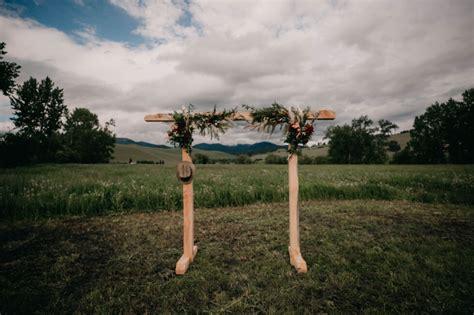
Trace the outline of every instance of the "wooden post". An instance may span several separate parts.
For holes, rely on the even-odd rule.
[[[307,273],[307,265],[305,261],[301,256],[300,245],[299,220],[298,195],[299,190],[298,171],[298,154],[290,154],[288,161],[289,190],[289,239],[290,237],[289,246],[290,263],[296,268],[298,273]]]
[[[299,190],[298,177],[298,155],[292,154],[288,160],[289,186],[289,238],[290,236],[289,249],[290,261],[299,273],[303,273],[307,272],[307,265],[302,257],[300,249],[299,228],[298,191]],[[183,254],[176,265],[176,274],[181,275],[185,274],[196,254],[198,249],[194,244],[193,186],[192,182],[183,185]],[[335,112],[330,110],[321,110],[317,112],[310,112],[307,119],[314,120],[333,120],[336,116]],[[169,113],[158,113],[144,116],[145,121],[150,122],[174,122],[173,115]],[[252,116],[251,112],[236,112],[231,119],[235,121],[252,121]],[[187,161],[192,162],[190,155],[182,148],[182,161]]]
[[[190,264],[193,260],[198,250],[197,246],[194,246],[194,214],[193,189],[193,185],[192,180],[191,182],[183,185],[183,254],[176,264],[176,274],[181,275],[185,274]],[[187,161],[192,162],[191,156],[183,147],[182,152],[182,161]]]

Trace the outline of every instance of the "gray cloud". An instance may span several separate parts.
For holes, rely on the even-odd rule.
[[[22,65],[22,80],[31,75],[40,78],[49,75],[65,92],[66,101],[71,107],[82,106],[92,108],[104,121],[112,117],[117,120],[116,133],[121,136],[161,143],[166,141],[166,124],[144,123],[144,114],[176,110],[189,103],[195,104],[198,110],[210,110],[212,106],[233,107],[243,104],[266,105],[276,101],[284,104],[336,110],[338,117],[336,122],[321,122],[317,124],[318,140],[328,125],[349,122],[353,118],[365,114],[376,120],[382,118],[394,121],[403,130],[411,127],[414,117],[435,101],[443,101],[451,97],[459,98],[464,90],[474,86],[474,2],[468,0],[436,1],[297,1],[208,2],[204,1],[172,2],[113,0],[112,3],[123,9],[140,22],[139,34],[152,39],[149,46],[131,48],[122,44],[96,38],[94,34],[86,33],[80,45],[57,30],[45,27],[35,22],[11,16],[0,16],[0,37],[7,42],[8,56]],[[281,134],[270,136],[239,127],[231,130],[220,139],[222,143],[249,143],[262,140],[281,141]],[[184,12],[191,14],[193,23],[185,28],[177,22]],[[9,113],[1,99],[0,114]],[[162,12],[171,12],[165,17],[154,13],[159,7]],[[196,142],[211,141],[197,136]]]

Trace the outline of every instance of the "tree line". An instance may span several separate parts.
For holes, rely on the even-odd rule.
[[[0,166],[11,166],[38,163],[107,163],[112,158],[115,142],[115,136],[111,129],[115,122],[111,119],[102,126],[97,115],[86,108],[75,108],[71,113],[64,103],[64,95],[63,90],[55,86],[54,82],[48,77],[39,81],[32,77],[18,86],[14,80],[19,76],[21,67],[15,63],[3,60],[6,54],[5,43],[0,43],[0,89],[4,95],[8,97],[13,111],[13,119],[14,129],[1,136],[0,143]]]
[[[411,139],[405,148],[394,156],[393,162],[407,164],[411,163],[422,164],[437,164],[442,163],[465,164],[470,164],[474,163],[474,87],[465,91],[462,95],[462,100],[458,101],[451,99],[443,103],[436,103],[432,105],[421,115],[416,117],[414,122],[413,129],[410,131]]]
[[[343,164],[376,164],[388,162],[387,150],[394,152],[393,159],[389,162],[397,164],[437,164],[442,163],[465,164],[474,163],[474,87],[465,91],[462,95],[463,99],[459,101],[451,99],[443,103],[436,103],[428,107],[423,114],[415,118],[413,128],[409,131],[410,139],[405,148],[401,149],[399,144],[395,141],[389,141],[389,137],[398,127],[389,121],[380,119],[376,124],[365,115],[353,120],[351,124],[330,127],[327,131],[326,136],[329,140],[329,146],[328,159],[330,163]]]

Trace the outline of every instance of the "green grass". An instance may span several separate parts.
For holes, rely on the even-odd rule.
[[[40,166],[0,170],[0,220],[36,219],[58,217],[67,217],[71,215],[94,215],[130,212],[150,212],[181,209],[181,185],[176,178],[174,167],[170,165],[44,165]],[[357,166],[339,165],[303,165],[299,167],[300,179],[300,196],[302,200],[345,200],[356,199],[403,200],[433,203],[474,204],[474,166],[427,166],[361,165]],[[241,206],[254,203],[287,201],[287,166],[280,165],[198,165],[195,180],[195,203],[197,208],[203,208]]]
[[[288,209],[286,203],[262,204],[236,208],[197,209],[195,237],[199,250],[195,260],[185,276],[175,276],[174,267],[181,254],[181,212],[145,213],[96,217],[57,219],[0,224],[0,314],[35,313],[297,313],[447,313],[472,314],[474,310],[474,214],[473,206],[431,204],[402,201],[353,200],[349,201],[312,201],[301,204],[301,249],[309,268],[308,274],[296,274],[290,265],[287,250]],[[27,171],[39,175],[52,172],[48,166]],[[348,168],[357,178],[363,170]],[[328,175],[321,171],[318,176],[328,180]]]

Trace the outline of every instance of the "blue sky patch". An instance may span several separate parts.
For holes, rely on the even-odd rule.
[[[16,11],[19,16],[23,18],[30,18],[46,26],[58,29],[64,32],[77,40],[75,32],[83,30],[86,28],[93,28],[97,37],[104,39],[113,41],[124,42],[132,46],[136,46],[145,43],[145,39],[139,35],[132,33],[139,25],[138,21],[131,17],[123,10],[113,5],[106,1],[70,0],[4,0],[3,4],[7,9]]]

